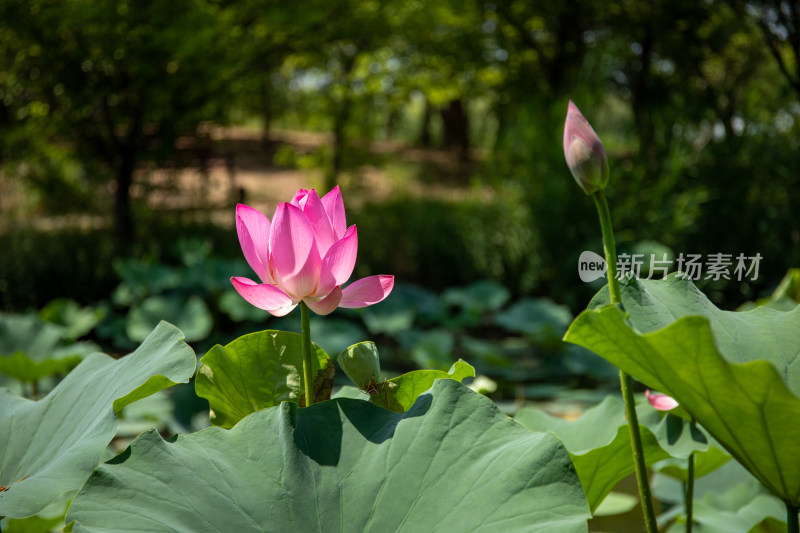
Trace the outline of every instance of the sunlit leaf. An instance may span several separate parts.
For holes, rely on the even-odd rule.
[[[475,368],[460,359],[447,372],[436,370],[418,370],[407,373],[389,380],[377,383],[374,389],[370,391],[372,403],[396,412],[403,412],[409,409],[421,394],[429,390],[436,379],[450,379],[461,382],[466,378],[475,376]]]
[[[585,532],[588,511],[582,490],[563,445],[551,434],[529,432],[501,413],[491,401],[452,380],[439,380],[407,413],[393,413],[360,400],[337,399],[301,409],[291,402],[250,415],[232,429],[213,428],[166,442],[154,431],[139,437],[125,453],[97,469],[71,506],[66,520],[76,522],[74,531],[161,531],[250,532],[273,531],[305,533],[309,531],[398,532]]]
[[[797,394],[800,386],[800,307],[786,313],[763,307],[747,312],[727,312],[718,310],[689,282],[676,276],[661,282],[628,281],[623,287],[623,302],[631,320],[618,306],[606,306],[584,312],[574,322],[565,338],[592,350],[650,387],[670,395],[730,453],[778,497],[800,505],[800,455],[796,452],[800,438],[800,398]]]
[[[212,425],[231,427],[244,417],[258,410],[277,405],[284,401],[300,402],[304,391],[302,368],[302,338],[299,334],[273,330],[266,330],[241,337],[224,346],[216,345],[201,359],[195,383],[197,395],[208,400],[210,405]],[[329,367],[333,369],[328,355],[318,346],[312,345],[313,375],[325,381]],[[329,397],[331,383],[315,382],[315,391],[318,401]]]
[[[178,382],[187,382],[194,372],[196,361],[193,351],[181,340],[182,332],[170,324],[161,323],[135,352],[116,360],[100,352],[89,356],[43,399],[33,402],[0,390],[0,455],[3,459],[0,465],[0,485],[9,487],[0,493],[0,516],[23,518],[38,513],[61,494],[79,488],[97,464],[100,456],[116,433],[118,423],[116,415],[128,404]]]

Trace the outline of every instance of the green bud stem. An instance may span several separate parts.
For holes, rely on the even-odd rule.
[[[689,454],[687,470],[688,469],[687,481],[684,494],[684,501],[686,513],[686,533],[691,533],[693,526],[693,509],[694,487],[694,477],[695,453]],[[691,425],[693,431],[695,427],[695,422],[692,418]]]
[[[306,408],[314,403],[312,369],[313,369],[312,362],[310,331],[310,311],[307,305],[302,301],[300,302],[301,316],[302,350],[303,352],[303,377],[305,398]]]
[[[658,530],[648,478],[638,419],[635,408],[632,377],[620,369],[620,376],[621,388],[630,435],[636,477],[647,533],[657,533]],[[616,250],[613,230],[610,213],[603,189],[592,194],[600,219],[604,250],[607,267],[607,277],[611,303],[616,304],[621,304],[621,294],[618,281],[616,277]]]

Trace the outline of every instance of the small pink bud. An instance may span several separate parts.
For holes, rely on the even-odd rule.
[[[648,401],[654,409],[661,411],[669,411],[679,406],[679,404],[676,400],[669,396],[664,394],[654,393],[656,394],[651,394],[649,389],[645,391],[645,395]]]
[[[605,189],[609,175],[608,165],[605,151],[601,141],[591,126],[571,100],[570,100],[566,119],[563,140],[565,159],[573,177],[587,195]]]

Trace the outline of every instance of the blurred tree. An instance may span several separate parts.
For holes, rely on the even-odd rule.
[[[231,47],[216,23],[216,7],[201,0],[178,0],[169,2],[109,0],[9,0],[0,3],[0,32],[4,36],[5,54],[15,58],[2,80],[6,113],[14,111],[13,126],[22,126],[36,113],[53,127],[51,142],[71,144],[91,172],[104,172],[95,180],[110,177],[114,183],[113,213],[117,239],[120,244],[130,243],[134,236],[130,192],[136,166],[146,155],[160,162],[174,150],[174,142],[179,135],[193,132],[200,121],[218,119],[226,101],[227,57]]]
[[[311,0],[289,3],[272,0],[179,0],[169,3],[98,0],[6,0],[0,3],[0,153],[5,165],[17,160],[16,175],[32,178],[39,172],[38,187],[50,191],[51,208],[69,193],[81,196],[87,183],[114,181],[120,243],[130,234],[128,192],[133,169],[144,160],[163,161],[173,149],[176,136],[193,131],[200,120],[223,120],[228,116],[250,124],[255,115],[264,126],[266,140],[272,127],[303,128],[331,133],[316,160],[325,163],[328,189],[341,173],[381,162],[369,142],[380,137],[399,138],[469,154],[467,147],[485,147],[480,164],[463,166],[457,180],[495,189],[486,199],[502,207],[484,212],[494,222],[500,211],[531,232],[505,231],[499,222],[480,231],[463,229],[463,248],[478,247],[491,261],[474,260],[474,274],[502,278],[519,292],[542,291],[562,301],[583,301],[590,291],[570,277],[579,251],[598,245],[594,213],[565,170],[561,142],[567,100],[573,98],[603,138],[612,166],[611,194],[622,247],[653,239],[684,252],[758,252],[773,259],[763,276],[779,278],[787,266],[800,263],[799,189],[800,139],[798,2],[786,0],[654,0],[648,3],[631,0],[519,0],[410,2],[403,0]],[[394,215],[419,217],[416,227],[449,227],[447,238],[424,240],[431,249],[454,246],[463,225],[448,226],[443,216],[423,219],[428,210],[397,204]],[[421,247],[403,271],[419,269],[418,280],[432,274]],[[402,173],[403,179],[440,183],[445,177],[427,169]],[[734,287],[720,288],[750,297],[764,286]]]
[[[231,92],[236,96],[235,105],[249,117],[254,115],[260,119],[263,129],[263,143],[265,149],[269,148],[271,130],[274,118],[285,108],[286,98],[281,85],[275,83],[285,59],[293,54],[316,50],[324,43],[323,32],[337,8],[335,3],[311,0],[301,3],[289,3],[278,0],[218,0],[220,19],[235,46],[229,58],[235,69],[235,75],[231,76]]]
[[[770,52],[779,67],[781,72],[797,94],[800,96],[800,2],[793,0],[739,0],[733,3],[739,10],[752,16],[757,22]]]

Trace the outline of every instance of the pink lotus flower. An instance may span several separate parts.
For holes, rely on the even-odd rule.
[[[285,316],[302,300],[317,314],[327,315],[338,307],[359,308],[378,303],[387,297],[393,288],[394,275],[376,275],[360,279],[341,289],[352,274],[357,254],[357,230],[355,224],[347,229],[342,194],[338,186],[320,199],[315,190],[300,190],[289,203],[279,203],[272,221],[256,209],[240,204],[236,207],[236,223],[238,236],[245,258],[263,283],[258,283],[244,277],[232,277],[231,282],[239,294],[251,304],[276,316]]]
[[[667,395],[658,393],[652,394],[649,389],[645,391],[646,398],[653,408],[660,411],[670,411],[678,406],[679,404],[675,399]]]
[[[608,181],[609,173],[606,154],[601,141],[591,126],[571,100],[568,107],[563,139],[563,143],[565,158],[573,177],[586,194],[591,194],[606,187]]]

